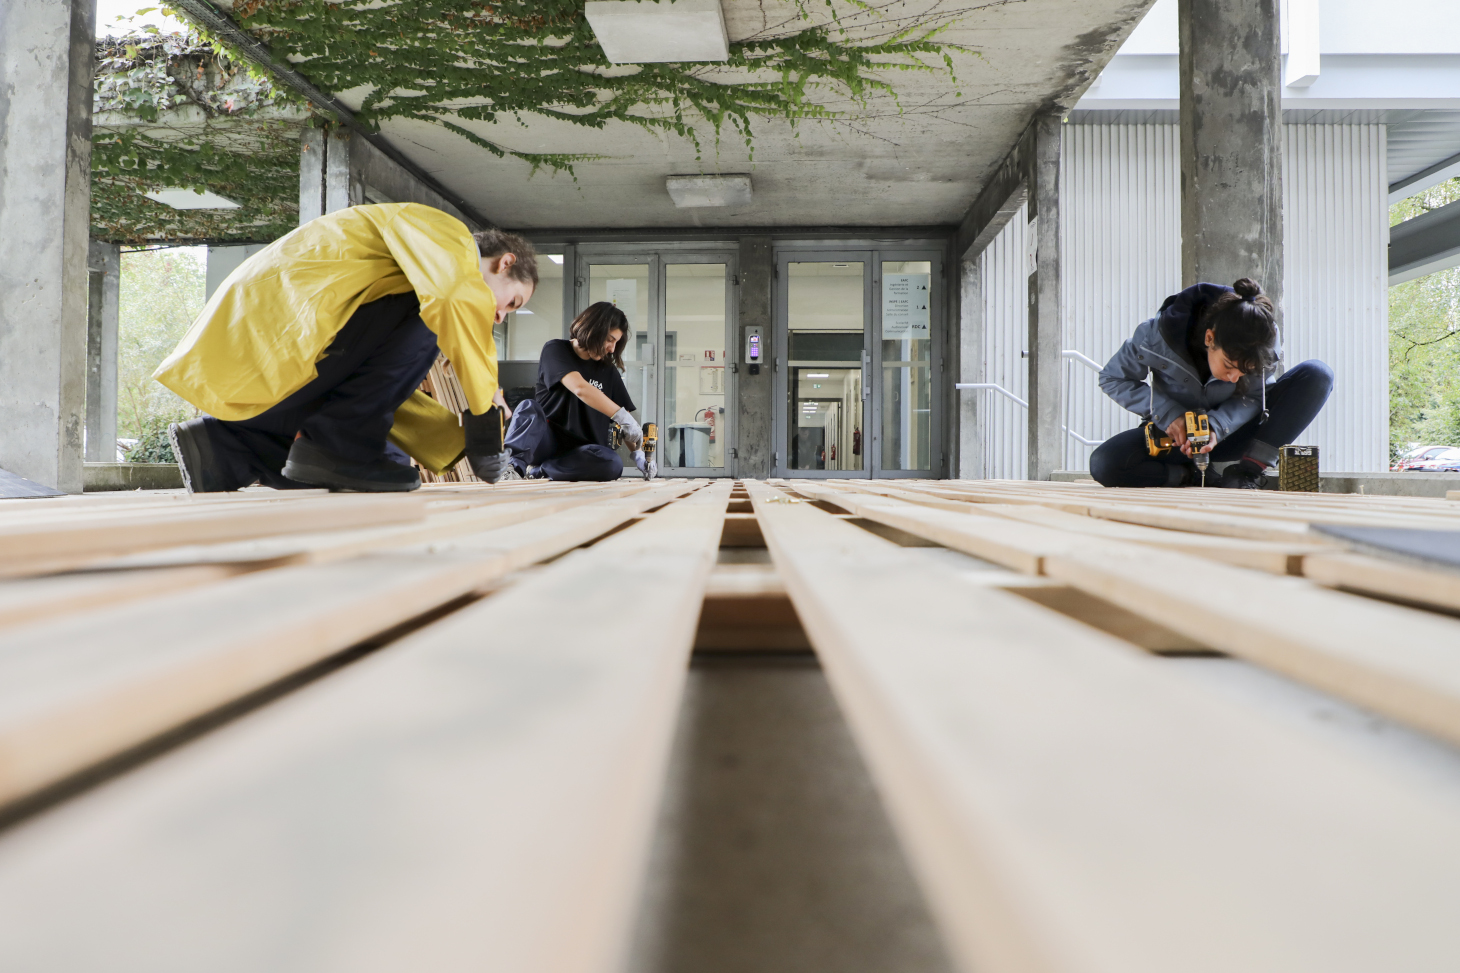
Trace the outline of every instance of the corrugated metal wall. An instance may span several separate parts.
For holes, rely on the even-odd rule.
[[[1284,364],[1290,366],[1315,357],[1335,370],[1335,388],[1327,406],[1301,439],[1320,448],[1320,467],[1330,471],[1383,471],[1388,465],[1388,291],[1387,268],[1388,219],[1385,126],[1378,124],[1304,124],[1285,127],[1284,182],[1285,287],[1284,292]]]
[[[1063,348],[1078,351],[1103,365],[1141,322],[1153,315],[1165,297],[1181,288],[1178,128],[1169,124],[1066,125],[1063,129],[1061,180],[1061,255],[1064,331]],[[1136,424],[1137,417],[1116,405],[1099,388],[1095,371],[1067,357],[1063,365],[1067,427],[1085,438],[1101,441]],[[1065,469],[1087,469],[1091,448],[1066,435]]]
[[[984,382],[997,384],[1027,402],[1027,371],[1022,354],[1026,346],[1028,318],[1027,255],[1027,207],[1022,207],[978,259],[983,280]],[[985,478],[1022,479],[1027,476],[1027,447],[1028,425],[1026,410],[993,390],[967,390],[960,394],[984,396],[983,470]]]
[[[1284,165],[1286,271],[1284,305],[1285,362],[1290,365],[1316,357],[1336,368],[1337,386],[1328,406],[1302,439],[1320,447],[1323,468],[1333,471],[1376,471],[1386,468],[1388,435],[1387,290],[1387,190],[1384,125],[1311,125],[1287,125]],[[1166,296],[1180,288],[1179,130],[1175,124],[1066,124],[1061,175],[1064,346],[1103,363]],[[1012,222],[982,256],[986,378],[1024,397],[1027,284],[1023,275],[1023,217]],[[1137,418],[1114,405],[1099,390],[1094,371],[1067,359],[1064,365],[1067,426],[1087,439],[1099,440],[1134,425]],[[988,477],[1024,477],[1027,430],[1022,409],[985,391],[990,409],[984,445]],[[1066,436],[1065,468],[1086,470],[1091,449]]]

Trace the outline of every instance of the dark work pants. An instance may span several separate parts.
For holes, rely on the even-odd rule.
[[[1322,361],[1308,360],[1289,370],[1267,389],[1268,422],[1264,423],[1259,414],[1216,445],[1210,455],[1213,462],[1233,461],[1246,458],[1264,467],[1276,464],[1278,447],[1295,442],[1321,410],[1332,390],[1334,373]],[[1180,485],[1195,468],[1191,460],[1176,448],[1161,458],[1148,455],[1140,426],[1110,438],[1095,449],[1090,458],[1091,476],[1106,487],[1160,487]]]
[[[219,477],[233,490],[257,482],[276,489],[301,487],[280,474],[297,433],[346,463],[371,463],[387,456],[401,463],[409,460],[402,451],[386,442],[396,409],[417,389],[438,356],[436,335],[422,323],[415,293],[385,297],[360,307],[340,331],[316,365],[317,377],[298,391],[256,417],[238,422],[204,419]]]
[[[623,463],[618,454],[606,446],[594,444],[563,448],[536,400],[524,399],[518,405],[509,424],[504,443],[511,452],[511,462],[521,475],[527,467],[539,467],[551,480],[570,481],[606,481],[618,479],[623,472]]]

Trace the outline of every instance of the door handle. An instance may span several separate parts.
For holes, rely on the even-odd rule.
[[[862,398],[865,400],[870,397],[870,357],[868,352],[864,350],[861,354],[862,392]]]

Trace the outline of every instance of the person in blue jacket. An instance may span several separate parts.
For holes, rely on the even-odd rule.
[[[1281,357],[1273,305],[1256,282],[1244,277],[1230,287],[1201,282],[1165,299],[1156,317],[1143,322],[1103,368],[1099,380],[1101,388],[1119,405],[1164,429],[1178,447],[1160,458],[1150,456],[1140,427],[1117,434],[1098,446],[1090,457],[1092,478],[1107,487],[1176,487],[1197,483],[1183,416],[1188,410],[1207,414],[1213,439],[1205,448],[1213,462],[1234,461],[1214,485],[1252,489],[1265,486],[1265,469],[1276,464],[1279,446],[1295,442],[1323,407],[1333,387],[1333,371],[1321,361],[1307,360],[1274,379],[1273,372]]]

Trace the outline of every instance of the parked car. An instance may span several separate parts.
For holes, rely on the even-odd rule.
[[[1455,447],[1440,445],[1422,445],[1412,449],[1399,458],[1390,470],[1396,471],[1425,468],[1425,464],[1448,451],[1454,450]]]
[[[1410,470],[1427,472],[1446,471],[1460,468],[1460,448],[1452,447],[1447,447],[1436,451],[1430,452],[1406,468]]]

